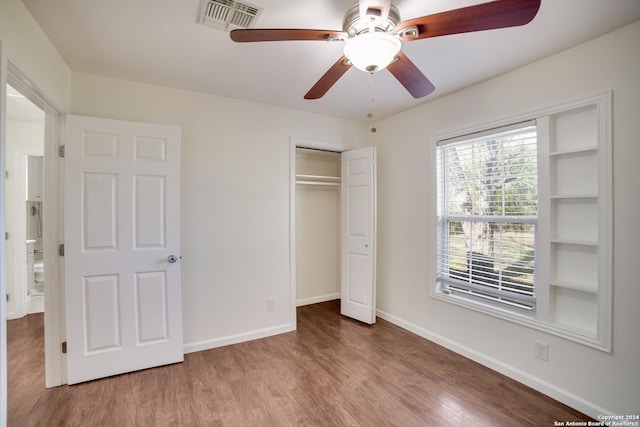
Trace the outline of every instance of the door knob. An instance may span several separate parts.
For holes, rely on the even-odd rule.
[[[168,262],[171,263],[175,263],[177,260],[178,259],[176,255],[169,255],[168,258]]]

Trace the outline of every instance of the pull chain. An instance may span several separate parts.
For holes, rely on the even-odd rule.
[[[374,133],[378,130],[375,128],[374,105],[375,100],[374,96],[373,77],[375,73],[371,72],[369,78],[369,82],[368,86],[369,92],[369,102],[370,106],[369,111],[367,115],[367,118],[371,119],[371,132]]]

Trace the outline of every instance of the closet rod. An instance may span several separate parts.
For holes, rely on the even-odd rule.
[[[332,149],[314,148],[310,147],[300,146],[296,145],[296,149],[308,150],[315,151],[330,153],[339,154],[343,151],[340,151]]]

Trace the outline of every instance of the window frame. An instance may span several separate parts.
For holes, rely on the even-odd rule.
[[[528,149],[534,148],[536,161],[535,168],[535,177],[537,182],[538,171],[537,162],[538,157],[537,126],[535,120],[528,120],[457,137],[438,140],[436,144],[437,226],[437,239],[444,247],[446,254],[441,254],[438,245],[436,249],[437,259],[437,280],[440,284],[440,289],[445,293],[461,293],[483,300],[491,301],[493,305],[520,312],[535,311],[536,303],[536,288],[535,257],[533,261],[534,268],[531,295],[525,296],[500,288],[509,286],[509,281],[498,280],[494,289],[470,278],[468,282],[447,274],[442,274],[443,262],[448,266],[447,255],[451,254],[448,231],[450,222],[456,222],[508,224],[517,223],[534,225],[534,254],[538,252],[537,237],[538,217],[536,208],[536,215],[486,215],[449,213],[449,194],[446,190],[450,184],[448,148],[464,147],[462,152],[475,156],[476,150],[481,149],[479,145],[495,137],[507,138],[514,135],[525,135],[529,133],[536,133],[535,143],[526,142],[524,147]],[[492,259],[501,264],[508,259],[500,255]],[[509,174],[500,174],[499,179],[514,178]],[[530,177],[533,173],[527,173],[519,177]],[[501,235],[498,246],[502,247],[503,240]],[[467,252],[467,263],[469,263],[469,252]],[[502,145],[499,153],[504,154]],[[441,178],[440,171],[444,174]]]
[[[611,175],[612,110],[611,106],[612,92],[608,91],[575,101],[450,132],[434,135],[430,143],[431,197],[430,245],[434,254],[430,260],[431,271],[430,286],[431,298],[488,315],[585,345],[608,353],[612,352],[612,291],[613,287],[612,272],[612,180]],[[507,308],[502,304],[455,292],[447,292],[440,284],[438,278],[438,182],[437,147],[438,141],[455,139],[530,120],[535,120],[537,124],[538,146],[538,225],[536,229],[536,311]],[[553,196],[550,190],[552,184],[550,152],[551,137],[550,120],[554,117],[587,107],[595,108],[597,116],[597,139],[596,158],[598,170],[597,212],[598,218],[598,236],[596,245],[598,273],[595,295],[596,306],[595,311],[596,320],[595,333],[586,334],[578,328],[574,328],[559,324],[553,317],[552,310],[556,303],[553,293],[553,286],[550,281],[552,261],[548,252],[554,240],[551,235],[551,208]]]

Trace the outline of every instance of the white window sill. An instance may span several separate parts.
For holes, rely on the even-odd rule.
[[[536,319],[536,313],[529,311],[515,308],[511,309],[506,308],[500,304],[492,304],[491,301],[486,301],[462,294],[452,293],[448,294],[436,289],[431,295],[434,299],[478,312],[536,330],[560,337],[604,352],[611,353],[611,349],[595,338],[591,337]]]

